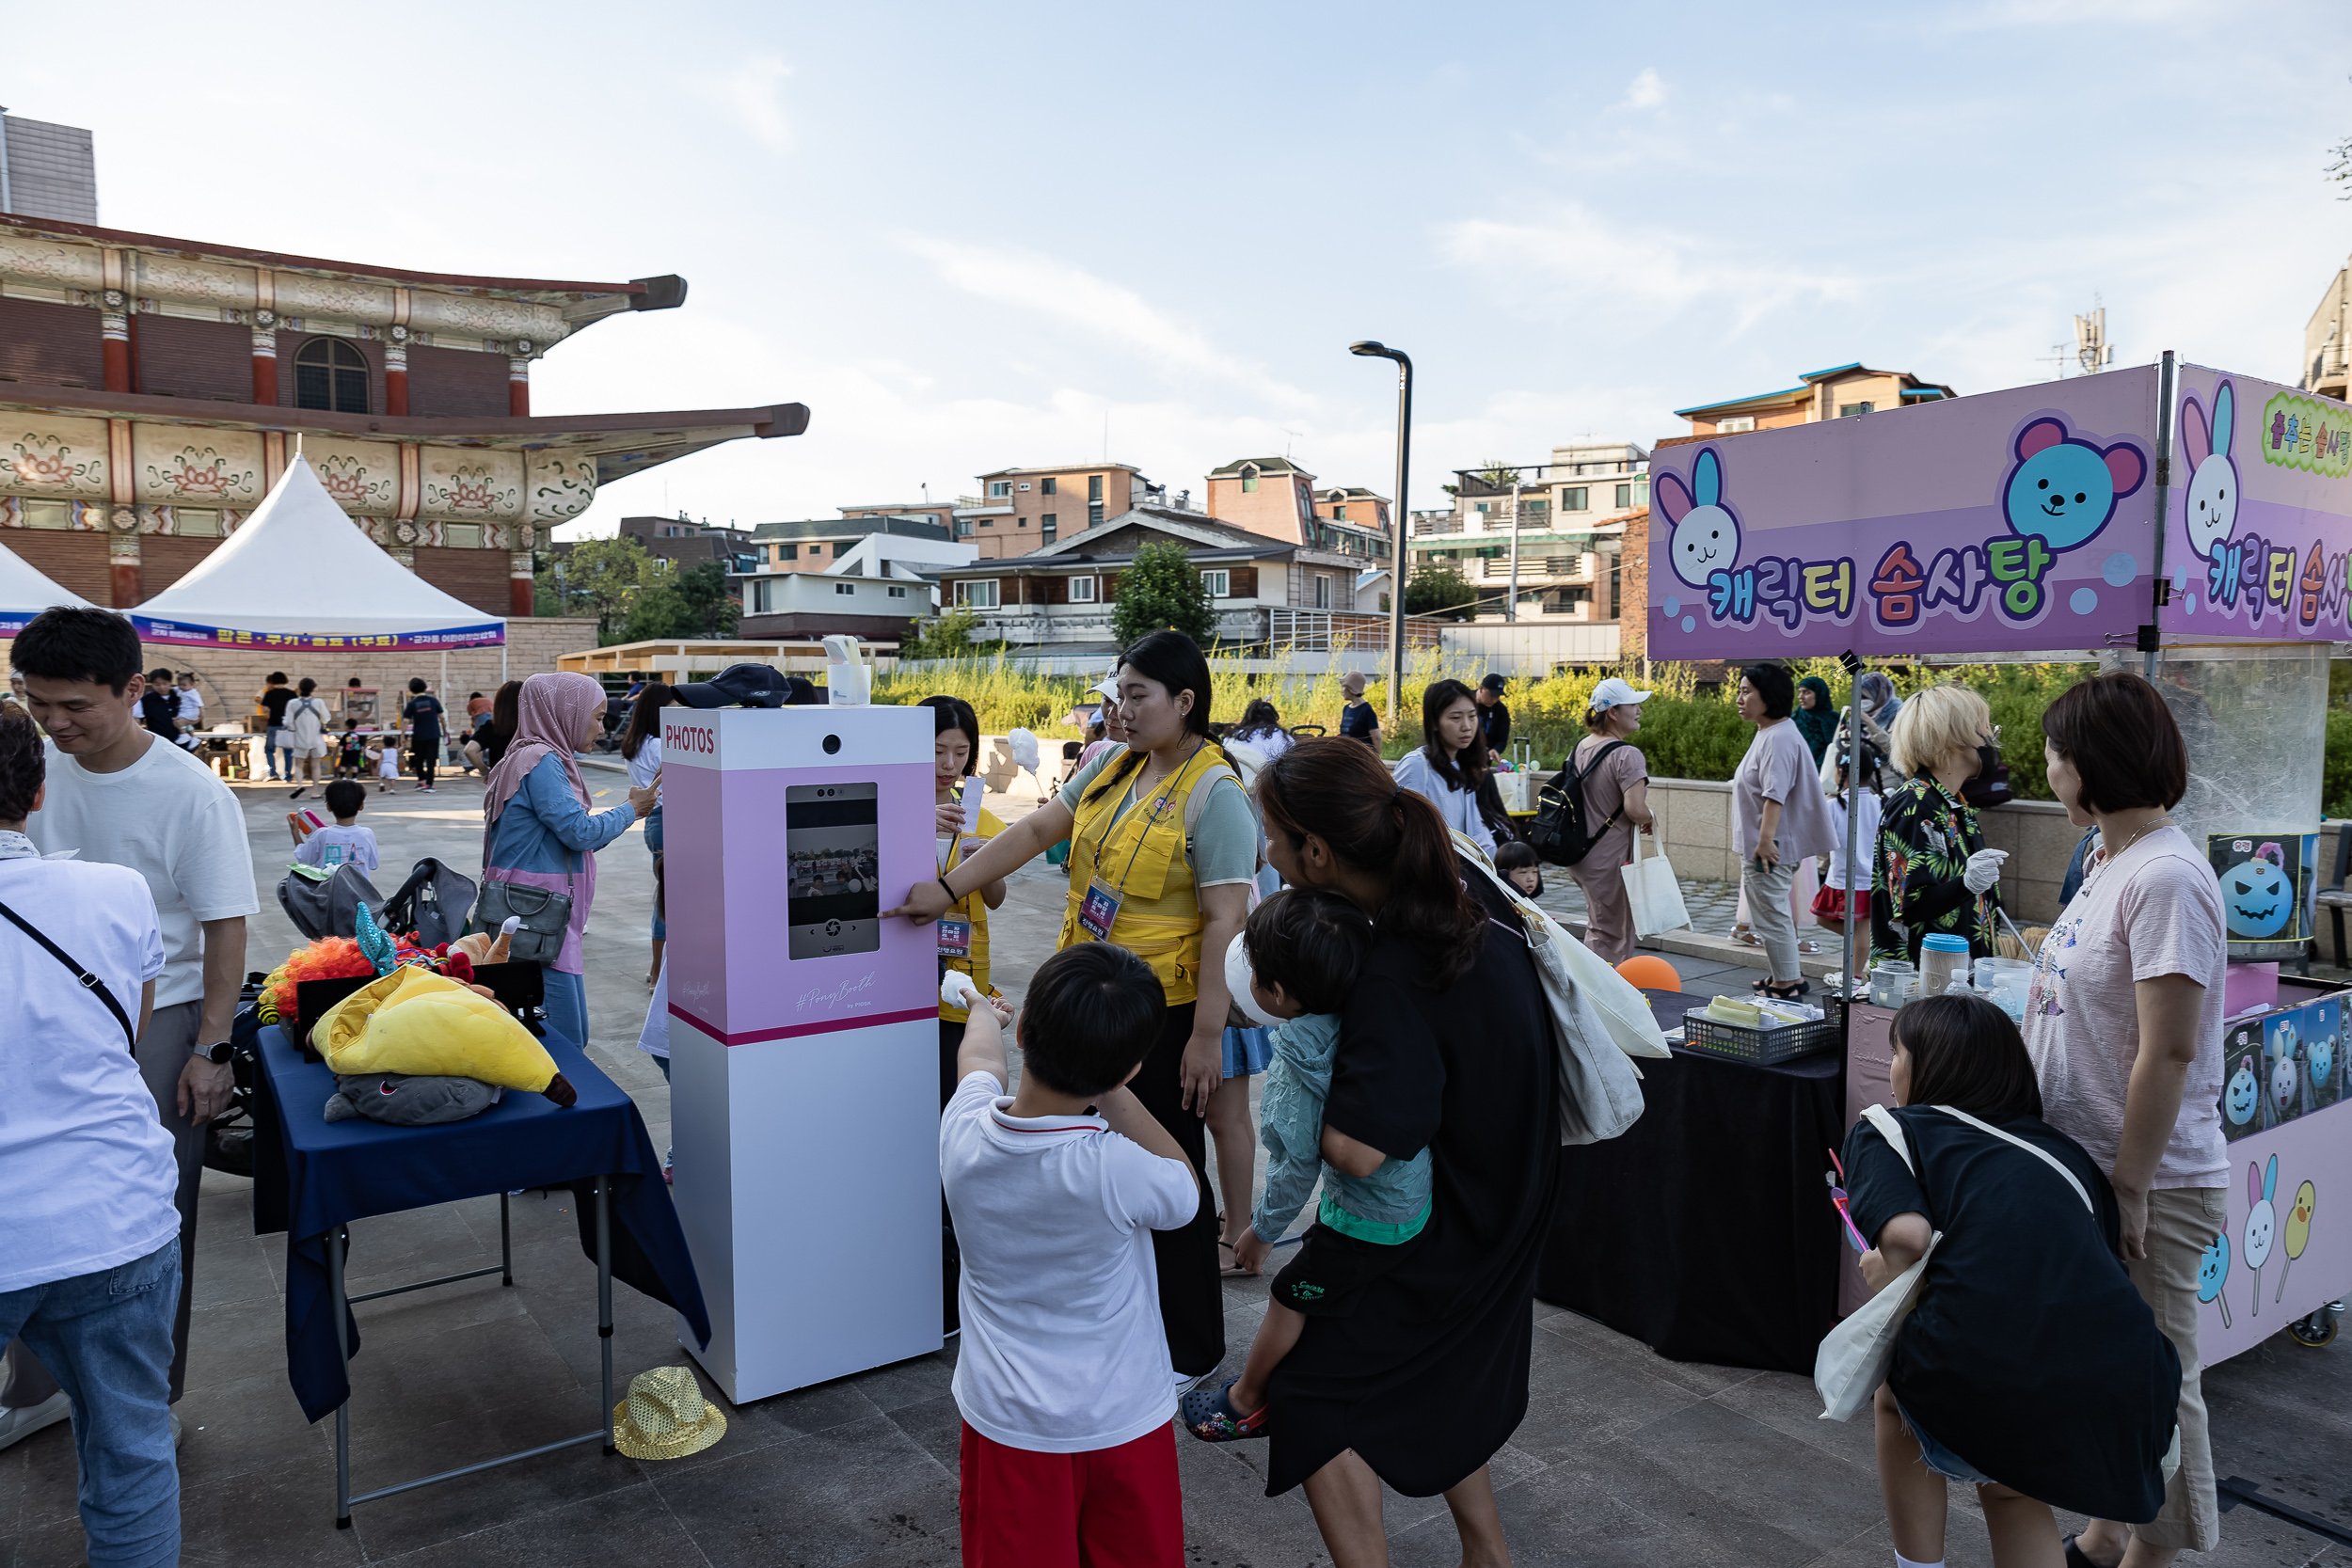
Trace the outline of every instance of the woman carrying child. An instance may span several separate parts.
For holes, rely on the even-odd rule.
[[[1133,1085],[1135,1093],[1199,1168],[1206,1166],[1205,1116],[1224,1078],[1224,1038],[1229,1002],[1222,956],[1243,926],[1257,860],[1258,826],[1237,777],[1207,733],[1211,692],[1207,661],[1189,637],[1166,629],[1144,636],[1123,651],[1117,673],[1118,716],[1126,742],[1081,770],[1052,799],[933,880],[914,887],[891,913],[930,925],[1063,839],[1071,841],[1069,905],[1057,947],[1106,940],[1142,958],[1161,982],[1166,998],[1161,1036]],[[1153,1235],[1161,1309],[1173,1370],[1184,1381],[1205,1375],[1224,1358],[1224,1326],[1216,1210],[1205,1192],[1193,1224]],[[1244,1196],[1230,1199],[1237,1221]]]
[[[1434,1186],[1421,1234],[1337,1314],[1312,1314],[1267,1383],[1270,1496],[1302,1483],[1338,1568],[1387,1562],[1381,1526],[1381,1482],[1411,1497],[1444,1493],[1470,1563],[1508,1560],[1486,1465],[1524,1417],[1528,1397],[1535,1276],[1554,1205],[1559,1148],[1550,1014],[1532,957],[1484,867],[1457,854],[1435,809],[1391,778],[1374,752],[1349,739],[1304,740],[1259,775],[1271,859],[1291,887],[1338,893],[1374,922],[1373,943],[1341,1013],[1341,1038],[1322,1112],[1321,1158],[1356,1179],[1428,1152]]]
[[[1874,1245],[1860,1260],[1865,1281],[1881,1291],[1933,1247],[1918,1304],[1899,1328],[1890,1372],[1874,1398],[1880,1481],[1900,1568],[1939,1568],[1944,1560],[1947,1481],[1976,1484],[1997,1568],[2058,1568],[2068,1560],[2052,1508],[2109,1519],[2149,1521],[2163,1504],[2181,1362],[2116,1255],[2122,1240],[2117,1196],[2082,1147],[2043,1122],[2033,1063],[2014,1024],[1994,1005],[1974,996],[1924,997],[1900,1011],[1894,1027],[1891,1080],[1899,1148],[1871,1117],[1851,1132],[1844,1154],[1852,1223]]]
[[[1334,893],[1292,888],[1277,894],[1253,911],[1244,933],[1254,1001],[1268,1015],[1284,1021],[1271,1032],[1274,1053],[1261,1106],[1269,1164],[1266,1188],[1235,1248],[1237,1266],[1255,1275],[1321,1180],[1323,1200],[1298,1251],[1272,1281],[1267,1307],[1243,1372],[1216,1390],[1196,1390],[1182,1401],[1184,1421],[1197,1435],[1213,1443],[1266,1435],[1268,1383],[1276,1368],[1296,1344],[1310,1315],[1351,1312],[1365,1287],[1407,1257],[1430,1216],[1431,1156],[1425,1148],[1409,1159],[1387,1158],[1369,1177],[1358,1177],[1322,1161],[1323,1113],[1341,1034],[1341,1018],[1374,941],[1373,924],[1357,906]]]

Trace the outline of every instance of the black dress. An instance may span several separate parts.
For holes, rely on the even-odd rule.
[[[2042,1160],[1935,1109],[1920,1107],[1896,1111],[1920,1175],[1916,1179],[1867,1119],[1851,1131],[1844,1153],[1852,1217],[1867,1239],[1898,1213],[1919,1212],[1945,1236],[1930,1261],[1921,1300],[1899,1333],[1889,1383],[1905,1410],[1928,1433],[1983,1474],[2056,1508],[2125,1523],[2154,1519],[2166,1494],[2159,1465],[2172,1437],[2180,1376],[2179,1358],[2115,1254],[2121,1221],[2109,1181],[2079,1146],[2036,1117],[1998,1125],[2056,1156],[2099,1207],[2095,1222],[2074,1192]]]
[[[1558,1151],[1551,1024],[1533,959],[1517,929],[1489,921],[1479,959],[1444,993],[1420,983],[1418,952],[1396,937],[1377,940],[1344,1015],[1325,1123],[1395,1158],[1433,1148],[1435,1186],[1431,1217],[1413,1253],[1365,1291],[1354,1314],[1343,1318],[1312,1317],[1269,1385],[1273,1422],[1267,1495],[1279,1496],[1351,1448],[1399,1494],[1426,1497],[1448,1489],[1483,1466],[1517,1428],[1527,1408],[1535,1272],[1550,1225]],[[1468,879],[1492,910],[1498,902],[1482,874]]]

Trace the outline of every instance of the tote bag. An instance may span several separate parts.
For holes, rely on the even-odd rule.
[[[1661,844],[1657,846],[1655,854],[1645,859],[1642,854],[1643,834],[1637,832],[1633,838],[1634,860],[1620,869],[1637,937],[1647,937],[1690,927],[1691,921],[1673,866]]]
[[[1473,842],[1455,832],[1455,847],[1510,900],[1536,966],[1554,1036],[1557,1100],[1562,1145],[1587,1144],[1620,1136],[1645,1110],[1639,1070],[1628,1057],[1631,1054],[1671,1055],[1645,1002],[1635,990],[1496,874]]]
[[[1846,1421],[1866,1407],[1887,1374],[1900,1326],[1916,1305],[1928,1263],[1944,1233],[1935,1231],[1921,1258],[1831,1330],[1818,1349],[1815,1382],[1825,1407],[1820,1418]],[[1874,1104],[1864,1108],[1863,1115],[1879,1131],[1908,1169],[1917,1173],[1899,1123],[1885,1107]]]

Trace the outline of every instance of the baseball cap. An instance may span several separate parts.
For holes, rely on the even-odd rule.
[[[1482,689],[1499,693],[1505,689],[1507,683],[1506,677],[1499,673],[1488,673],[1480,683]]]
[[[1088,695],[1098,695],[1108,701],[1119,701],[1119,693],[1117,688],[1118,667],[1114,666],[1112,670],[1088,690]]]
[[[1638,705],[1649,699],[1654,694],[1650,691],[1635,689],[1628,681],[1618,677],[1608,677],[1597,686],[1588,705],[1588,711],[1598,712],[1616,705]]]
[[[784,673],[767,664],[746,662],[731,665],[708,681],[681,684],[675,689],[678,702],[700,710],[739,705],[749,707],[774,707],[786,705],[791,689]]]

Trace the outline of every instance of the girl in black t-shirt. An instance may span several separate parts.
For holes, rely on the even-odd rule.
[[[1899,1330],[1891,1370],[1874,1398],[1878,1466],[1897,1553],[1916,1563],[1943,1560],[1947,1481],[1977,1484],[1997,1568],[2060,1560],[2055,1507],[2118,1521],[2150,1521],[2163,1504],[2180,1376],[2179,1359],[2118,1259],[2119,1210],[2107,1179],[2079,1146],[2044,1123],[2035,1072],[2017,1028],[1996,1006],[1972,996],[1917,1000],[1897,1015],[1891,1079],[1900,1151],[1867,1118],[1851,1132],[1844,1154],[1853,1223],[1874,1244],[1860,1261],[1866,1282],[1883,1290],[1933,1245],[1918,1304]]]

